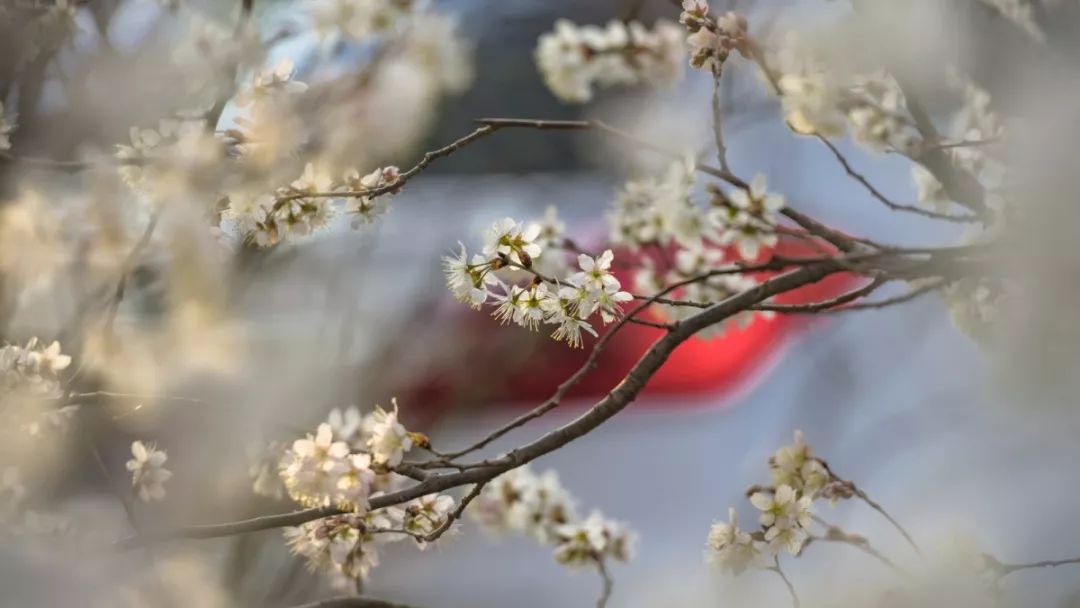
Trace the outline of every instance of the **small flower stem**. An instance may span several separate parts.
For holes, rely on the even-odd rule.
[[[865,503],[880,514],[898,531],[921,558],[924,558],[922,551],[912,537],[897,520],[892,517],[881,505],[872,499],[858,486],[853,482],[841,478],[834,473],[825,461],[819,460],[834,481],[848,485],[852,489],[853,493]]]
[[[596,603],[597,608],[605,608],[612,593],[613,589],[614,581],[607,569],[603,558],[597,561],[597,568],[602,581],[602,587],[601,594]]]
[[[775,560],[775,565],[766,569],[777,573],[785,585],[791,597],[793,606],[795,608],[800,608],[800,601],[797,593],[792,583],[786,575],[781,569],[778,557],[773,560]]]
[[[834,542],[848,544],[873,557],[899,575],[909,578],[910,574],[872,546],[866,538],[856,534],[851,534],[836,526],[832,525],[815,515],[814,520],[826,528],[826,533],[822,536],[811,536],[807,544],[811,541],[818,542]]]
[[[997,570],[999,579],[1007,575],[1017,571],[1049,567],[1054,568],[1059,566],[1080,564],[1080,557],[1076,558],[1072,558],[1059,560],[1047,560],[1036,562],[1020,564],[997,564],[995,569]]]
[[[445,521],[437,528],[422,539],[426,542],[430,542],[435,540],[442,536],[452,525],[454,521],[460,519],[464,511],[473,500],[479,496],[487,482],[485,481],[474,485],[470,492],[463,498],[456,509],[448,515]]]
[[[713,132],[715,144],[717,148],[717,157],[721,171],[730,172],[730,168],[727,158],[727,149],[723,134],[722,118],[721,95],[721,72],[719,68],[713,69],[713,84],[711,100],[712,122]]]

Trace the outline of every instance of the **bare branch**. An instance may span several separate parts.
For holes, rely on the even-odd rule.
[[[141,237],[122,262],[120,275],[113,296],[110,301],[105,323],[106,336],[112,338],[114,322],[125,293],[126,285],[130,275],[143,252],[149,244],[152,238],[159,220],[158,213],[153,213],[150,218]]]
[[[837,260],[827,259],[774,277],[714,305],[691,317],[676,323],[673,330],[656,340],[625,377],[603,398],[576,419],[500,457],[458,472],[433,475],[424,481],[399,491],[371,498],[369,506],[372,510],[394,505],[423,496],[467,484],[484,482],[562,447],[587,434],[620,412],[631,403],[677,347],[698,332],[773,296],[820,280],[844,269]],[[120,549],[179,538],[212,538],[300,524],[344,512],[337,507],[321,507],[289,513],[265,516],[228,523],[185,527],[153,533],[120,541],[117,545]],[[560,388],[587,371],[591,365],[587,363]],[[553,407],[558,401],[550,399],[544,404]]]
[[[291,608],[416,608],[403,604],[395,603],[378,599],[355,596],[346,596],[344,597],[330,598],[294,606]]]
[[[1029,563],[1017,564],[1008,564],[999,562],[990,556],[986,555],[984,557],[991,561],[992,569],[996,571],[999,578],[1003,577],[1014,572],[1025,570],[1043,568],[1055,568],[1059,566],[1080,564],[1080,558],[1073,558],[1058,560],[1047,560]]]
[[[806,304],[785,305],[781,304],[760,304],[753,306],[752,310],[768,311],[786,313],[815,313],[828,311],[842,305],[853,301],[871,293],[886,283],[886,279],[877,277],[868,284],[827,300]]]
[[[875,198],[892,210],[916,214],[935,219],[957,223],[978,223],[984,221],[980,216],[973,214],[956,215],[936,212],[921,208],[917,206],[898,203],[887,197],[879,190],[863,175],[855,170],[847,159],[830,140],[819,134],[815,134],[816,138],[827,147],[844,169],[847,174],[861,185]]]

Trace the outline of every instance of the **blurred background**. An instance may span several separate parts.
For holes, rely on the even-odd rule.
[[[543,400],[576,367],[565,346],[496,321],[452,301],[438,262],[459,240],[471,244],[498,217],[539,218],[553,204],[576,241],[600,250],[607,242],[604,214],[627,177],[663,173],[670,160],[596,133],[506,130],[436,163],[402,191],[376,227],[354,232],[341,221],[302,243],[255,254],[241,253],[222,323],[171,353],[149,348],[118,359],[79,390],[122,392],[130,398],[89,397],[86,404],[108,401],[110,415],[93,417],[37,500],[64,507],[74,528],[92,529],[102,541],[127,535],[127,522],[94,461],[78,445],[89,440],[122,483],[131,439],[150,436],[169,451],[171,501],[145,518],[150,523],[213,523],[291,509],[287,503],[250,497],[245,446],[314,429],[332,408],[399,401],[405,424],[429,434],[435,446],[456,450]],[[1073,347],[1021,339],[991,353],[954,327],[947,305],[934,295],[898,307],[809,318],[756,319],[750,328],[685,344],[661,383],[600,429],[533,464],[535,470],[555,469],[584,512],[596,507],[641,536],[634,560],[613,566],[614,606],[697,605],[787,605],[786,589],[765,571],[732,580],[709,569],[702,559],[708,527],[734,505],[747,523],[755,516],[742,493],[767,478],[766,459],[798,429],[840,475],[856,481],[905,525],[926,549],[948,545],[956,535],[976,537],[982,549],[1011,562],[1080,555],[1080,536],[1074,524],[1078,459]],[[667,90],[605,89],[588,106],[563,105],[547,90],[533,63],[536,41],[560,16],[585,24],[632,16],[646,23],[679,17],[677,7],[659,0],[526,1],[440,0],[437,10],[454,16],[472,48],[474,80],[466,91],[439,99],[417,142],[376,159],[409,168],[421,154],[469,133],[477,117],[601,118],[666,148],[711,154],[710,75],[692,69]],[[88,549],[59,556],[14,542],[0,546],[0,606],[82,605],[79,598],[104,597],[117,581],[152,576],[143,560],[176,575],[175,605],[291,606],[329,594],[319,575],[308,572],[273,530],[239,538],[176,542],[119,556]],[[168,37],[171,7],[153,2],[112,0],[79,5],[74,49],[49,62],[40,92],[7,97],[17,68],[0,73],[6,107],[20,117],[12,148],[29,157],[73,159],[126,139],[129,125],[156,121],[154,102],[133,102],[155,92],[140,56]],[[736,175],[764,174],[789,205],[848,233],[911,246],[950,244],[963,236],[965,227],[887,210],[850,178],[820,142],[793,134],[749,61],[733,59],[722,82],[728,157]],[[1050,77],[1026,72],[1031,52],[1061,86],[1044,94],[1059,99],[1053,153],[1068,173],[1075,112],[1061,68],[1075,77],[1079,4],[1033,3],[1051,51],[1042,50],[998,12],[975,0],[940,3],[912,0],[910,11],[897,11],[890,45],[904,45],[933,82],[947,63],[959,64],[1007,108],[1029,113],[1033,87]],[[421,553],[404,544],[388,547],[364,592],[418,606],[584,606],[594,604],[600,583],[590,571],[569,576],[545,548],[523,538],[492,539],[469,521],[461,534]],[[370,61],[370,48],[324,48],[312,35],[292,31],[302,3],[256,0],[254,18],[265,38],[288,31],[266,62],[289,56],[314,90],[340,70]],[[844,605],[844,586],[890,575],[847,546],[815,546],[784,568],[803,594]],[[485,455],[498,455],[572,419],[613,386],[655,334],[643,328],[626,340],[569,403],[490,446]],[[77,306],[72,292],[51,288],[27,298],[8,283],[3,291],[6,339],[59,334]],[[751,33],[823,23],[852,11],[845,2],[757,0],[731,3],[749,16]],[[145,329],[162,323],[169,305],[160,261],[150,258],[133,273],[116,319],[118,326]],[[900,202],[916,199],[908,160],[896,154],[870,154],[843,140],[837,145],[876,186]],[[820,514],[827,521],[868,537],[883,553],[913,559],[902,538],[866,505],[848,502]],[[1033,606],[1080,606],[1075,572],[1066,568],[1032,572],[1008,581]],[[1060,336],[1069,346],[1076,322],[1071,275],[1055,275],[1068,285],[1013,332]],[[0,185],[11,194],[28,182],[59,193],[78,176],[15,162],[0,164]],[[945,92],[927,88],[930,111],[942,122],[953,108]],[[191,3],[212,18],[233,19],[235,6]],[[218,130],[233,126],[237,108],[225,107]],[[84,88],[60,87],[61,77],[87,80]],[[1061,216],[1063,236],[1073,227],[1070,210]]]

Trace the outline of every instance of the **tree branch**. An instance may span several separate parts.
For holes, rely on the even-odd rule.
[[[294,606],[291,608],[416,608],[408,605],[390,602],[378,599],[354,596],[345,596],[341,597],[325,599]]]
[[[693,316],[676,323],[671,331],[655,341],[625,377],[603,398],[576,419],[502,456],[457,472],[432,475],[424,481],[398,491],[375,497],[370,500],[369,508],[375,510],[463,485],[486,482],[512,469],[519,467],[566,445],[590,432],[620,412],[630,404],[678,346],[700,331],[771,297],[818,281],[845,268],[843,263],[835,259],[826,259],[774,277],[714,305]],[[205,539],[295,525],[345,512],[337,507],[321,507],[288,513],[264,516],[227,523],[184,527],[149,534],[119,541],[117,547],[123,549],[180,538]],[[585,373],[591,364],[586,363],[568,382]],[[899,268],[913,264],[908,260],[897,259]],[[558,403],[550,399],[545,404]]]

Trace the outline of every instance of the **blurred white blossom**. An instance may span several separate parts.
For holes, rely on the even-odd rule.
[[[139,497],[143,502],[162,501],[165,497],[164,483],[172,477],[172,472],[163,467],[168,457],[164,450],[157,449],[154,444],[148,444],[137,440],[132,443],[131,448],[133,458],[127,461],[126,467],[132,474],[132,485],[136,490]]]
[[[560,100],[570,103],[583,103],[592,99],[595,87],[644,84],[659,86],[671,84],[681,76],[685,49],[683,32],[677,25],[665,20],[658,20],[651,30],[637,22],[612,21],[603,27],[592,25],[579,26],[568,20],[561,19],[555,22],[555,30],[540,37],[535,53],[535,60],[548,87]]]

